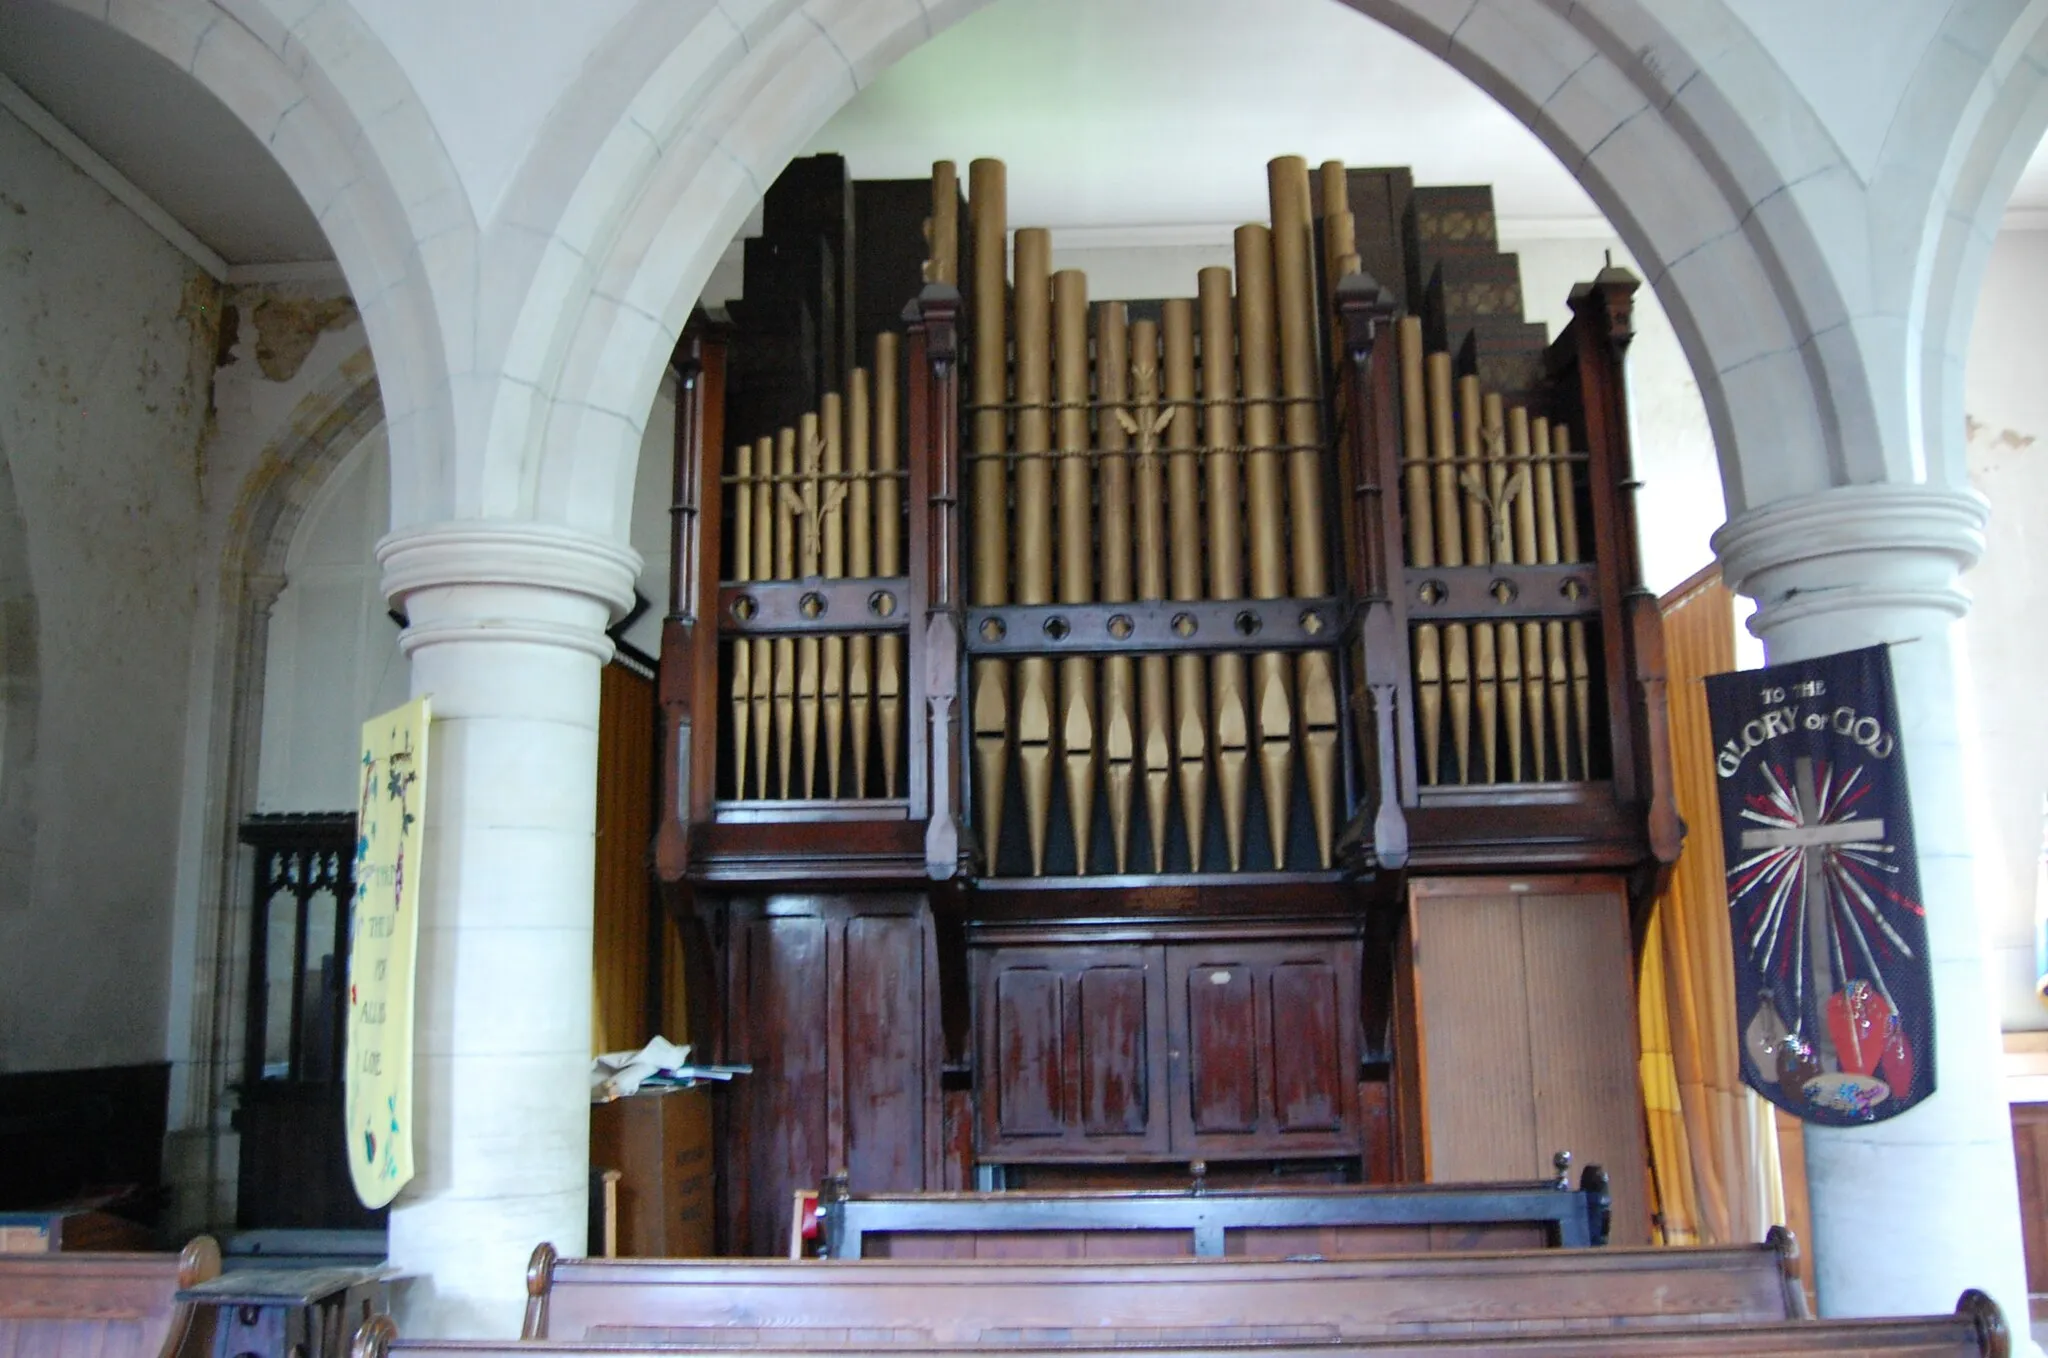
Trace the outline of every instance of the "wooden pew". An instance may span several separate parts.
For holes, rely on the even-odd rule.
[[[780,1345],[818,1349],[1043,1347],[1052,1345],[1319,1344],[1378,1340],[1443,1331],[1566,1330],[1780,1321],[1806,1317],[1805,1302],[1793,1272],[1797,1246],[1780,1227],[1761,1246],[1537,1251],[1394,1256],[1333,1261],[1261,1261],[1199,1258],[1133,1263],[844,1260],[827,1262],[778,1260],[690,1261],[559,1259],[550,1245],[539,1246],[529,1268],[524,1338],[730,1346]]]
[[[216,1276],[221,1268],[220,1250],[212,1238],[200,1235],[180,1253],[61,1253],[0,1255],[0,1352],[48,1358],[174,1358],[194,1328],[196,1308],[175,1302],[176,1292]]]
[[[1484,1184],[1174,1192],[1142,1191],[848,1194],[843,1177],[827,1181],[820,1195],[821,1255],[834,1259],[1126,1259],[1235,1256],[1271,1259],[1606,1245],[1611,1202],[1605,1171],[1589,1165],[1575,1191],[1566,1180]]]
[[[1212,1347],[1182,1342],[1171,1345],[1174,1358],[1466,1358],[1478,1355],[1527,1358],[1794,1358],[1807,1355],[1859,1355],[1863,1358],[2010,1358],[2010,1339],[2000,1310],[1990,1298],[1974,1290],[1964,1293],[1952,1315],[1890,1319],[1784,1321],[1767,1324],[1713,1325],[1511,1334],[1497,1332],[1401,1337],[1340,1344],[1290,1343]],[[546,1354],[639,1358],[685,1355],[689,1358],[808,1358],[816,1348],[720,1348],[679,1341],[661,1345],[522,1340],[514,1343],[399,1339],[389,1317],[373,1317],[357,1334],[350,1358],[533,1358]],[[1000,1348],[1001,1358],[1127,1358],[1133,1349],[1077,1345],[1052,1348]],[[901,1348],[877,1346],[834,1349],[834,1358],[901,1358]],[[993,1349],[924,1350],[963,1358]]]

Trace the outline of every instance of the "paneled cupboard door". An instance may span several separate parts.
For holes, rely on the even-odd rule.
[[[1303,943],[1232,942],[1179,944],[1167,949],[1173,1145],[1186,1156],[1308,1156],[1358,1153],[1358,951],[1356,943],[1318,941]]]
[[[1063,1159],[1166,1154],[1168,1129],[1164,1072],[1166,1044],[1162,949],[1154,945],[986,949],[977,953],[981,1158],[993,1160]]]
[[[1228,941],[977,949],[979,1157],[991,1161],[1242,1158],[1358,1155],[1358,947],[1351,940],[1292,942]]]

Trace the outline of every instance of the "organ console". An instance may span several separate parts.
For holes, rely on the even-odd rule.
[[[1055,267],[1051,233],[1009,224],[1002,164],[936,165],[930,184],[847,184],[836,158],[798,163],[748,248],[749,300],[727,324],[700,317],[680,345],[675,587],[661,662],[667,746],[658,870],[693,934],[694,1041],[753,1068],[720,1111],[722,1230],[732,1252],[776,1250],[792,1188],[840,1172],[866,1192],[986,1183],[1153,1182],[1199,1163],[1211,1176],[1526,1177],[1565,1141],[1616,1171],[1617,1221],[1643,1206],[1627,937],[1682,834],[1670,800],[1655,611],[1638,575],[1623,383],[1634,277],[1611,267],[1572,295],[1573,322],[1553,344],[1523,322],[1512,258],[1498,254],[1484,191],[1416,189],[1407,176],[1280,157],[1267,166],[1268,221],[1236,230],[1232,266],[1203,268],[1182,298],[1091,300],[1085,274]],[[1592,1031],[1562,1021],[1564,992]]]

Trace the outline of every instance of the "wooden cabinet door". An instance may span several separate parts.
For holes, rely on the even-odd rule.
[[[1358,1125],[1358,947],[1355,942],[1323,940],[1297,943],[1253,942],[1184,943],[1167,948],[1168,1022],[1171,1045],[1172,1142],[1176,1152],[1187,1156],[1356,1154],[1360,1149]]]
[[[1165,1069],[1166,1035],[1162,949],[1155,945],[980,949],[976,956],[980,1155],[989,1161],[1164,1156],[1169,1149]]]
[[[727,1059],[750,1063],[754,1071],[732,1084],[731,1139],[737,1151],[726,1158],[725,1195],[730,1249],[737,1253],[775,1256],[786,1249],[793,1192],[844,1171],[857,1192],[914,1191],[938,1186],[940,1147],[934,946],[930,915],[918,896],[782,897],[736,906],[730,957]]]
[[[1425,1176],[1433,1183],[1547,1177],[1554,1152],[1570,1149],[1578,1165],[1600,1163],[1611,1176],[1614,1204],[1612,1239],[1615,1244],[1647,1244],[1649,1221],[1647,1164],[1627,897],[1620,878],[1588,875],[1516,878],[1415,879],[1410,881],[1407,949],[1413,960],[1409,989],[1413,1011],[1401,1025],[1410,1049],[1399,1053],[1404,1097],[1418,1108]]]

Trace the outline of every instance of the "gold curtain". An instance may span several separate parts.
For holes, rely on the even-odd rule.
[[[1665,1192],[1666,1221],[1704,1244],[1759,1241],[1770,1223],[1766,1213],[1779,1176],[1775,1145],[1759,1134],[1756,1097],[1741,1081],[1724,860],[1703,677],[1735,668],[1733,597],[1711,566],[1660,600],[1665,635],[1676,801],[1689,832],[1669,885],[1657,904],[1643,966],[1644,1073],[1658,1183]],[[1656,1134],[1663,1103],[1675,1093],[1678,1116],[1661,1141]],[[1668,1067],[1651,1045],[1652,1028],[1668,1043]],[[1690,1220],[1678,1220],[1672,1204],[1691,1208]],[[1653,1093],[1652,1075],[1660,1077],[1664,1099]]]
[[[593,931],[592,1053],[630,1049],[644,1045],[652,1036],[650,1013],[659,976],[651,944],[652,878],[648,856],[654,823],[655,689],[652,681],[615,662],[601,671]]]
[[[1641,1055],[1640,1062],[1656,1209],[1655,1243],[1670,1245],[1698,1244],[1698,1209],[1690,1147],[1674,1062],[1665,971],[1662,909],[1653,913],[1645,939],[1640,964],[1638,1010]]]

